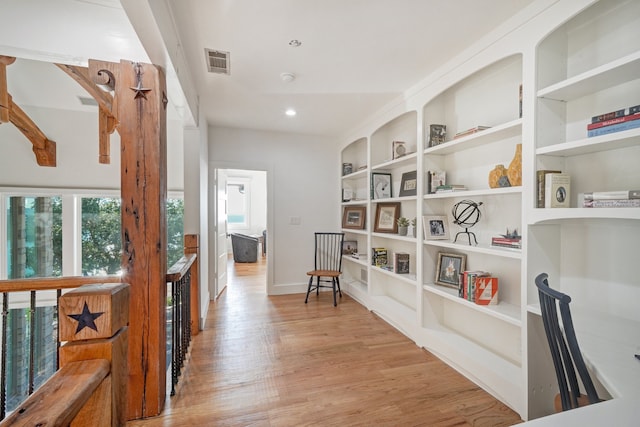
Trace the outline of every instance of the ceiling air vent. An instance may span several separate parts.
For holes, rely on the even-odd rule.
[[[78,96],[78,98],[81,104],[87,106],[96,106],[98,105],[97,101],[93,98],[89,97]]]
[[[207,63],[208,71],[213,73],[226,74],[230,74],[229,52],[222,51],[209,49],[205,49],[205,54]]]

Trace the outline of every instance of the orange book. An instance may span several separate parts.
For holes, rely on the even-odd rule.
[[[479,305],[494,305],[498,304],[498,277],[477,277],[475,281],[475,303]]]

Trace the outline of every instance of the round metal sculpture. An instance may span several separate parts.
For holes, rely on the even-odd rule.
[[[482,201],[478,203],[471,200],[463,200],[453,205],[451,212],[454,219],[453,222],[461,227],[465,228],[465,230],[457,233],[453,243],[455,243],[460,234],[466,234],[470,245],[472,244],[472,236],[477,246],[477,240],[474,233],[467,230],[478,223],[481,218],[481,212],[479,207],[482,205]]]

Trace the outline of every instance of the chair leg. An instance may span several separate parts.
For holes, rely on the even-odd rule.
[[[339,279],[340,278],[336,277],[337,288],[340,296],[342,298],[341,288],[340,287]]]
[[[305,305],[308,301],[308,297],[312,287],[313,277],[314,276],[310,276],[308,287],[307,294],[306,292]]]
[[[333,295],[334,307],[337,306],[336,293],[336,278],[332,278],[332,291]]]
[[[317,276],[316,289],[316,294],[319,295],[320,283],[320,276]]]

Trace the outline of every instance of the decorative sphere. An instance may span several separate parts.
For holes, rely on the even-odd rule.
[[[451,212],[454,219],[454,223],[462,227],[467,228],[472,227],[478,223],[481,217],[481,213],[479,207],[483,203],[481,202],[477,203],[471,200],[463,200],[453,205]]]

